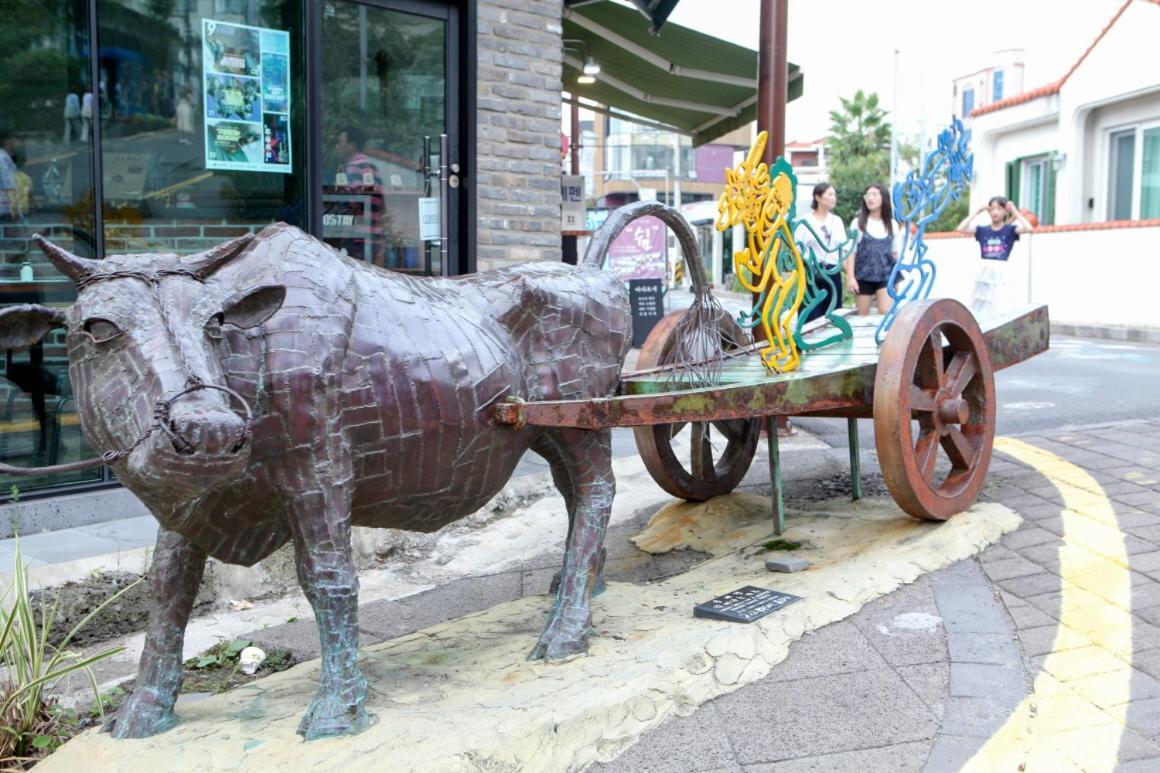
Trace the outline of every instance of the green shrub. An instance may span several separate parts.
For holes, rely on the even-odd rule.
[[[54,750],[73,733],[69,712],[62,711],[47,693],[65,677],[75,674],[85,675],[92,685],[97,713],[104,713],[95,677],[90,669],[95,663],[120,651],[121,647],[110,648],[88,657],[66,648],[76,635],[92,618],[133,585],[113,595],[76,624],[56,646],[48,640],[57,609],[56,599],[50,604],[41,602],[38,617],[28,586],[27,570],[17,541],[13,580],[0,597],[0,665],[4,666],[0,679],[0,769],[18,768]]]

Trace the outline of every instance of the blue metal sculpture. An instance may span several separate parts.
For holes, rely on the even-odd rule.
[[[970,134],[957,118],[938,137],[937,148],[928,155],[919,169],[912,170],[905,180],[894,184],[893,203],[897,219],[903,223],[903,238],[899,258],[892,271],[887,287],[893,302],[891,309],[884,316],[875,333],[876,343],[881,344],[901,308],[910,302],[927,298],[933,286],[936,273],[935,264],[924,257],[927,249],[924,239],[926,226],[938,218],[949,203],[960,198],[973,176],[973,155],[968,149]]]

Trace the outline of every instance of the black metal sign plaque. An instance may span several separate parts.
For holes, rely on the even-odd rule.
[[[740,622],[752,622],[791,603],[800,600],[800,597],[754,586],[745,586],[703,603],[694,606],[694,617]]]
[[[628,281],[633,325],[633,347],[641,347],[648,335],[664,315],[664,289],[662,279],[632,279]]]

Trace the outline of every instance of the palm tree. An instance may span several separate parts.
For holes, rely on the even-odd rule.
[[[873,156],[879,153],[889,154],[891,131],[891,125],[886,119],[887,113],[879,105],[879,99],[877,93],[865,94],[860,88],[851,99],[840,98],[842,109],[830,112],[831,123],[828,150],[833,161],[840,164],[855,158]]]

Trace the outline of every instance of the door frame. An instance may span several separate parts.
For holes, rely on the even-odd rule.
[[[307,222],[310,233],[318,238],[322,237],[322,163],[325,141],[321,109],[323,88],[322,75],[321,29],[324,2],[342,2],[440,19],[446,22],[445,51],[445,102],[450,161],[460,166],[458,194],[448,198],[449,228],[449,273],[454,276],[476,271],[476,199],[472,165],[476,156],[476,85],[477,77],[476,34],[476,3],[465,0],[306,0],[307,90],[306,148],[307,152],[306,176],[308,213]]]

